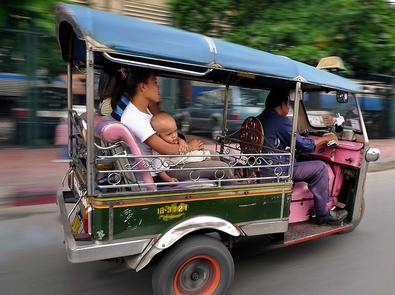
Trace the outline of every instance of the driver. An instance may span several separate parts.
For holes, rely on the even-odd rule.
[[[269,94],[266,100],[265,110],[257,117],[264,127],[265,137],[265,142],[261,153],[270,153],[271,149],[265,147],[270,147],[283,150],[291,146],[292,124],[287,117],[290,108],[289,93],[289,89],[274,89]],[[335,223],[343,220],[349,213],[345,210],[337,210],[339,211],[328,210],[327,205],[329,201],[329,179],[327,167],[325,163],[318,160],[295,163],[292,178],[296,182],[305,181],[308,185],[308,187],[314,196],[314,201],[315,219],[318,224]],[[319,146],[333,140],[337,141],[336,135],[331,133],[316,140],[302,137],[298,132],[296,135],[296,149],[305,152],[312,152]]]

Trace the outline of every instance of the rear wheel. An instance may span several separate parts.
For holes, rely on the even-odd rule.
[[[152,277],[152,282],[153,290],[155,295],[177,295],[200,294],[205,295],[214,294],[218,295],[227,293],[233,280],[234,274],[234,265],[232,256],[226,247],[219,241],[211,237],[201,235],[187,238],[176,245],[163,257],[155,267]]]

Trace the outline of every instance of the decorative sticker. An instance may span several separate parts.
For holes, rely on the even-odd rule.
[[[359,121],[358,119],[350,119],[352,127],[354,130],[361,130],[360,126]]]
[[[96,232],[97,238],[98,240],[102,240],[104,238],[105,234],[103,230],[100,230]]]

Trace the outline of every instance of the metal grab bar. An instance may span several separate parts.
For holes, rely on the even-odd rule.
[[[107,52],[102,52],[103,56],[107,59],[111,61],[125,64],[135,66],[145,67],[158,70],[162,70],[189,75],[201,77],[204,76],[212,71],[214,69],[208,69],[204,72],[199,72],[180,69],[170,67],[151,64],[142,62],[126,60],[110,56]]]

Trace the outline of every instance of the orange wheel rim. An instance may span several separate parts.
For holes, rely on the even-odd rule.
[[[216,260],[209,256],[205,255],[199,255],[191,258],[184,262],[178,269],[174,277],[173,285],[174,289],[176,295],[189,295],[196,294],[196,291],[203,295],[207,295],[212,294],[217,287],[219,283],[220,279],[220,269],[219,265]],[[193,288],[186,282],[184,282],[185,276],[192,284],[197,281],[199,284]],[[202,274],[204,279],[200,280],[200,276],[202,276]],[[207,273],[201,273],[202,270]],[[204,278],[204,275],[208,277]]]

